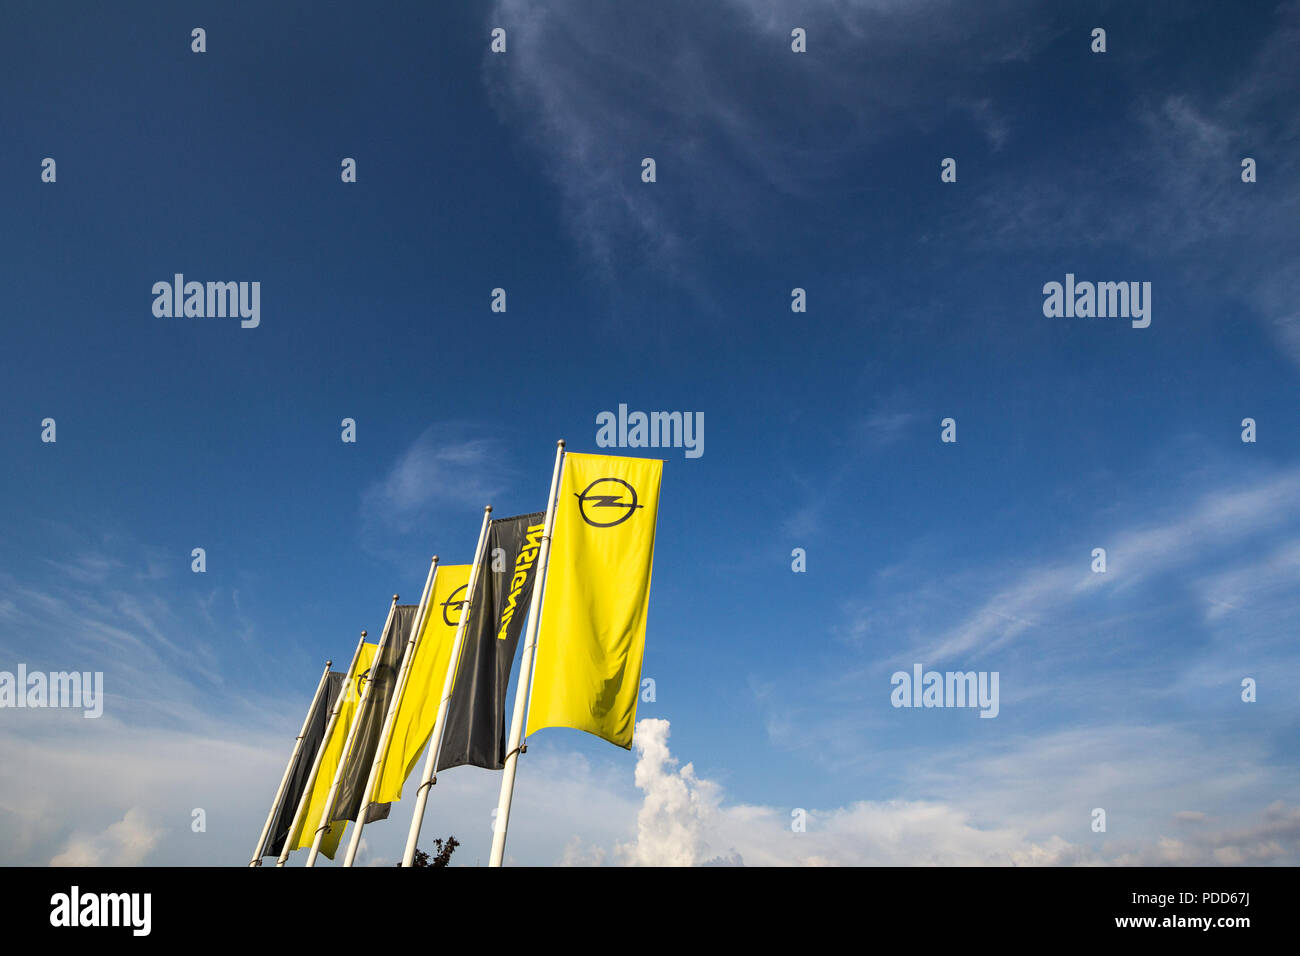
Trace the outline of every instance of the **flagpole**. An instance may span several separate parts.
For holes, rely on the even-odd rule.
[[[433,555],[425,586],[403,658],[393,696],[390,701],[373,762],[363,793],[362,807],[370,804],[383,765],[386,759],[394,722],[407,685],[412,664],[427,615],[428,606],[433,590],[438,562],[438,555]],[[359,846],[366,815],[363,811],[358,816],[343,864],[346,868],[353,866]]]
[[[288,836],[276,863],[277,868],[284,866],[292,850],[293,838],[303,824],[302,819],[306,812],[310,803],[310,799],[324,756],[325,749],[337,720],[348,688],[346,683],[340,690],[329,719],[298,805]],[[367,635],[366,631],[362,630],[351,662],[345,675],[345,681],[354,671]]]
[[[492,505],[487,505],[485,509],[478,541],[466,588],[465,600],[461,604],[461,613],[458,621],[433,734],[428,745],[421,783],[417,791],[413,815],[402,863],[402,867],[411,867],[413,863],[430,787],[435,783],[437,763],[440,752],[447,710],[457,668],[467,620],[489,527]]]
[[[373,670],[380,666],[399,598],[394,594],[380,640],[371,665],[371,679],[367,681],[359,699],[330,789],[325,800],[322,817],[318,822],[311,848],[305,866],[314,867],[324,835],[331,827],[334,804],[340,784],[364,711],[365,704],[375,683]],[[362,805],[358,811],[358,817],[364,816],[368,806]]]
[[[327,660],[321,678],[294,746],[260,836],[252,859],[249,864],[250,868],[261,866],[261,860],[265,843],[276,816],[281,810],[291,776],[300,754],[304,739],[321,697],[327,685],[332,661]]]
[[[532,668],[535,654],[542,598],[548,568],[550,545],[555,518],[556,500],[566,442],[562,439],[557,442],[556,457],[548,500],[544,531],[538,558],[538,579],[531,596],[528,625],[517,685],[511,729],[505,759],[497,813],[493,828],[493,841],[489,867],[498,867],[502,865],[518,757],[523,734],[527,702],[530,696]]]

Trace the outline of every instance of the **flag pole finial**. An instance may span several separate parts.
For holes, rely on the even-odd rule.
[[[399,595],[398,594],[394,594],[392,599],[395,604],[399,599]]]
[[[562,448],[566,446],[566,442],[564,439],[560,439],[556,442],[558,447]]]
[[[361,632],[361,637],[363,638],[367,636],[367,631],[363,629]]]

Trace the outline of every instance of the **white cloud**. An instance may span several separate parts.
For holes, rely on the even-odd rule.
[[[162,831],[149,825],[146,814],[136,806],[127,811],[123,818],[107,827],[101,834],[90,836],[74,836],[60,853],[50,860],[50,866],[90,867],[97,866],[136,866],[145,862],[158,843]]]
[[[637,817],[637,837],[635,842],[618,848],[618,856],[626,862],[637,865],[664,866],[688,866],[702,862],[705,852],[704,831],[717,811],[718,791],[716,785],[696,777],[692,763],[675,770],[677,761],[671,756],[668,745],[669,721],[660,719],[645,719],[637,723],[634,740],[638,756],[635,772],[635,785],[645,793],[644,801]]]
[[[1294,862],[1297,858],[1297,810],[1283,803],[1260,809],[1261,795],[1294,792],[1295,775],[1274,765],[1266,738],[1211,737],[1204,728],[1115,724],[996,740],[997,745],[877,749],[872,756],[899,778],[883,790],[910,798],[859,800],[841,806],[809,807],[808,833],[790,832],[790,808],[726,802],[721,786],[673,758],[666,720],[639,723],[635,774],[621,754],[592,761],[554,745],[549,734],[529,748],[516,794],[508,858],[520,863],[759,864],[1178,862]],[[20,631],[74,635],[130,652],[139,683],[161,695],[176,726],[149,727],[123,701],[95,722],[70,712],[26,711],[0,733],[0,832],[13,835],[0,850],[0,862],[235,864],[252,848],[300,716],[282,701],[227,700],[229,715],[214,719],[192,695],[194,684],[168,666],[165,636],[175,624],[146,601],[105,599],[78,583],[68,594],[12,583],[0,612]],[[1188,551],[1220,554],[1296,516],[1300,476],[1284,473],[1176,508],[1170,505],[1163,520],[1115,532],[1117,566],[1139,576],[1184,569]],[[426,839],[453,834],[462,842],[454,862],[470,865],[487,857],[499,775],[463,767],[440,778],[425,829]],[[1001,593],[1002,631],[987,632],[987,641],[1005,641],[1024,633],[1044,609],[1077,596],[1086,571],[1064,565],[1054,574],[1028,577]],[[1206,597],[1227,600],[1255,583],[1284,611],[1294,580],[1294,542],[1235,567],[1224,562],[1209,576]],[[367,829],[364,864],[387,865],[401,854],[410,802],[389,821]],[[1096,840],[1086,833],[1087,811],[1101,805],[1111,813],[1112,833]],[[854,711],[832,730],[849,751],[868,721]],[[189,830],[194,807],[207,810],[208,833]],[[821,739],[791,724],[787,738]],[[1087,683],[1072,693],[1097,694]]]
[[[490,439],[453,440],[444,430],[431,427],[423,432],[399,457],[384,477],[364,492],[362,502],[364,515],[391,525],[402,525],[415,515],[441,504],[486,504],[498,488],[491,476],[500,475],[502,454],[499,444]]]
[[[1258,609],[1267,602],[1300,591],[1300,540],[1293,540],[1273,549],[1259,559],[1239,566],[1211,572],[1202,577],[1195,591],[1203,603],[1206,620],[1212,624],[1227,615]]]
[[[1300,808],[1278,802],[1258,810],[1254,794],[1277,791],[1276,780],[1256,769],[1260,755],[1248,747],[1212,758],[1187,735],[1113,727],[1054,735],[990,753],[933,753],[918,762],[903,789],[936,794],[928,799],[863,800],[836,807],[807,807],[807,832],[792,831],[792,808],[728,802],[722,786],[679,764],[668,746],[669,722],[645,719],[637,724],[635,774],[620,755],[599,766],[574,753],[534,744],[520,769],[507,863],[593,865],[866,865],[1215,864],[1300,862]],[[36,733],[37,741],[0,736],[0,830],[15,835],[3,848],[3,863],[239,865],[255,838],[280,771],[285,739],[267,737],[256,742],[184,734],[117,729],[98,740],[59,737],[57,728]],[[483,863],[488,853],[500,774],[462,767],[440,776],[426,818],[423,842],[451,834],[461,842],[455,865]],[[398,804],[391,820],[367,827],[361,865],[391,865],[400,855],[409,819],[410,800]],[[1113,836],[1087,834],[1088,811],[1097,804],[1109,809]],[[189,826],[194,805],[206,808],[209,832],[192,833]]]
[[[860,432],[864,441],[870,445],[877,447],[893,443],[903,437],[908,430],[914,427],[921,416],[918,412],[879,409],[867,417],[861,424]]]
[[[1053,841],[1048,848],[1025,843],[1022,836],[1011,829],[983,830],[973,826],[965,813],[939,803],[920,801],[858,802],[843,808],[807,811],[807,830],[799,833],[792,828],[792,809],[747,805],[721,806],[722,790],[717,783],[699,777],[689,763],[679,769],[668,748],[669,721],[648,718],[637,723],[635,744],[639,757],[634,778],[645,796],[637,817],[636,842],[616,846],[610,858],[631,865],[670,866],[717,865],[904,865],[927,864],[974,865],[997,863],[1055,862],[1063,841]],[[588,852],[584,862],[600,862],[605,854]],[[572,854],[566,851],[566,862],[575,862]]]
[[[255,733],[213,718],[204,733],[128,725],[108,714],[93,722],[66,712],[23,711],[21,726],[8,725],[0,736],[0,829],[7,837],[0,849],[0,864],[35,865],[50,861],[96,865],[237,865],[252,850],[297,728],[276,735]],[[205,810],[207,830],[201,833],[191,830],[195,807]]]
[[[1082,597],[1104,587],[1130,589],[1154,577],[1213,555],[1226,559],[1230,548],[1262,532],[1269,532],[1300,515],[1300,473],[1290,472],[1227,491],[1205,493],[1181,515],[1170,516],[1162,523],[1127,529],[1117,529],[1098,537],[1106,540],[1108,569],[1104,575],[1091,572],[1087,549],[1057,566],[1029,570],[995,594],[970,615],[924,645],[901,652],[901,656],[936,664],[961,655],[986,653],[1006,645],[1050,619],[1059,621],[1061,611]]]
[[[474,515],[497,498],[511,474],[511,461],[502,443],[494,437],[466,437],[467,429],[459,425],[429,426],[399,454],[381,478],[363,490],[360,501],[360,540],[365,551],[399,567],[410,567],[417,554],[426,561],[429,547],[428,528],[454,514],[455,520]]]
[[[1235,814],[1236,824],[1210,826],[1204,812],[1161,809],[1173,800],[1213,799],[1223,784],[1204,778],[1206,764],[1192,766],[1180,757],[1152,760],[1152,740],[1139,733],[1137,744],[1128,745],[1120,728],[1036,741],[989,762],[948,753],[930,762],[935,781],[949,769],[945,799],[865,801],[825,809],[807,808],[806,831],[792,829],[792,808],[725,803],[720,785],[696,775],[690,763],[679,769],[668,747],[669,723],[662,720],[641,720],[636,727],[637,784],[645,796],[637,817],[637,839],[609,850],[577,837],[564,850],[561,863],[596,865],[607,860],[638,865],[678,866],[720,864],[771,865],[1192,865],[1293,864],[1300,860],[1300,807],[1279,802]],[[1091,807],[1109,807],[1120,836],[1091,833]],[[1250,792],[1258,782],[1240,776],[1226,786],[1241,793]],[[1134,823],[1128,810],[1140,807],[1140,822]],[[1098,776],[1094,759],[1110,769]],[[1195,832],[1186,831],[1188,822],[1199,822]],[[1176,742],[1161,732],[1165,745]]]

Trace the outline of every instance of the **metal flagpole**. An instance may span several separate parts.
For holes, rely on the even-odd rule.
[[[408,641],[392,699],[385,718],[376,752],[364,790],[362,806],[366,807],[370,804],[383,765],[386,759],[394,722],[408,682],[410,671],[427,614],[428,604],[433,592],[438,559],[436,554],[432,559],[424,590]],[[366,814],[362,812],[355,824],[343,865],[350,868],[353,864],[359,847]]]
[[[492,505],[485,506],[479,538],[466,588],[465,600],[461,604],[461,614],[458,622],[434,729],[428,747],[420,785],[417,791],[413,815],[403,859],[402,866],[409,867],[413,865],[418,840],[430,788],[435,783],[437,762],[440,751],[446,716],[465,631],[482,555],[486,542]]]
[[[309,725],[327,685],[332,661],[327,660],[319,683],[296,741],[269,813],[256,846],[254,854],[249,867],[260,867],[264,846],[275,818],[281,809],[292,773],[297,763]]]
[[[555,518],[556,500],[566,442],[562,439],[557,442],[556,458],[548,501],[544,532],[538,558],[537,582],[532,592],[524,651],[521,659],[511,728],[504,766],[489,866],[498,868],[502,865],[518,757],[523,734],[527,702],[530,695],[532,668],[535,654],[542,598],[548,569],[550,545]]]
[[[276,862],[276,867],[284,867],[292,848],[293,838],[303,824],[302,819],[308,809],[311,795],[323,760],[326,747],[337,721],[347,690],[346,683],[340,690],[325,729],[321,744],[317,752],[303,792],[300,799],[288,837]],[[366,631],[362,630],[353,658],[345,675],[345,680],[352,674],[356,666],[367,635]]]
[[[378,667],[383,656],[399,597],[394,594],[380,640],[371,665],[372,674],[362,690],[331,786],[325,801],[321,820],[317,824],[314,838],[305,866],[314,867],[324,835],[331,826],[334,804],[346,764],[364,712],[364,707],[374,683],[373,670]],[[363,805],[358,812],[358,816],[364,815],[367,808]]]

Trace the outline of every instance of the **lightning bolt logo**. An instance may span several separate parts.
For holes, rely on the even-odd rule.
[[[460,585],[442,604],[444,620],[447,626],[454,627],[458,625],[460,614],[460,606],[464,599],[463,597],[456,597],[467,590],[467,585]],[[457,619],[453,621],[451,614],[454,607],[457,612]]]
[[[644,506],[638,503],[638,498],[635,488],[620,478],[606,477],[591,482],[583,492],[574,494],[579,504],[580,513],[584,521],[594,527],[606,528],[615,526],[628,520],[636,511]],[[622,509],[622,514],[612,520],[601,520],[605,515],[594,516],[588,513],[588,509]],[[615,494],[607,494],[593,493],[593,489],[608,483],[623,487]]]

